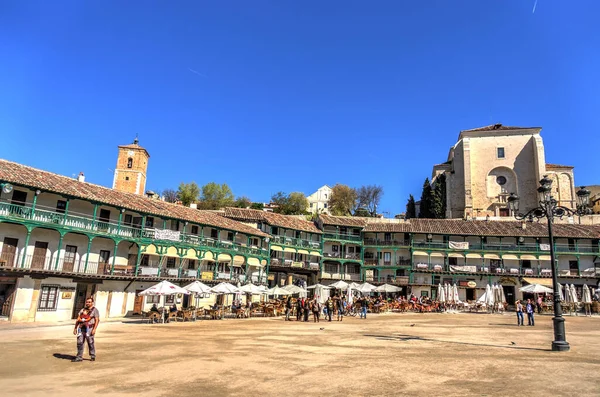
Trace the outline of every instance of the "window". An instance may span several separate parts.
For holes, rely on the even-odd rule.
[[[280,234],[278,232],[278,228],[276,227],[271,227],[271,233],[272,235],[276,235]]]
[[[521,264],[522,268],[530,269],[531,267],[531,261],[529,260],[522,260]]]
[[[170,268],[171,269],[175,268],[176,264],[176,258],[172,257],[167,257],[166,266],[166,268]]]
[[[251,243],[254,246],[259,246],[259,239],[257,238],[252,238]]]
[[[38,307],[38,311],[53,311],[57,309],[58,292],[59,286],[53,285],[43,285],[41,288],[40,299]]]
[[[332,245],[332,252],[338,252],[339,246],[337,245]]]
[[[569,269],[573,271],[577,271],[579,270],[578,261],[576,260],[570,260],[569,263]]]
[[[328,197],[328,195],[326,194],[324,194],[325,199],[329,198]]]
[[[385,233],[384,236],[384,240],[388,242],[390,242],[392,239],[392,234],[390,233]]]
[[[188,266],[187,268],[191,270],[195,270],[196,268],[196,260],[189,260],[188,262]]]
[[[104,263],[104,264],[108,263],[110,256],[110,251],[108,250],[101,250],[99,254],[99,263]]]
[[[56,206],[56,212],[59,213],[65,213],[66,211],[66,201],[62,200],[58,200]]]
[[[455,257],[451,257],[449,258],[448,259],[448,264],[451,266],[457,266],[457,258]]]
[[[133,216],[129,214],[126,214],[124,218],[124,224],[129,225],[131,226],[133,222]]]
[[[127,181],[129,181],[129,176],[126,176],[125,179]]]
[[[310,207],[312,210],[313,206],[313,203],[310,203]]]
[[[384,262],[391,262],[391,253],[389,252],[384,252]]]
[[[337,273],[337,265],[333,264],[326,264],[324,265],[325,269],[324,269],[326,273]]]
[[[99,221],[102,222],[108,223],[110,220],[110,210],[105,209],[102,209],[100,210]]]
[[[505,157],[505,152],[504,147],[498,147],[497,150],[497,158],[500,159],[504,159]]]
[[[170,225],[170,229],[173,231],[178,231],[180,226],[180,222],[177,220],[171,220]]]
[[[328,208],[328,204],[326,203],[324,203],[324,207],[325,209]]]
[[[133,163],[133,159],[132,158],[128,158],[127,164],[127,168],[132,168]]]
[[[27,201],[27,192],[20,191],[16,190],[13,190],[11,204],[19,205],[21,206],[25,205],[26,199]]]
[[[142,255],[140,263],[140,266],[146,266],[146,267],[150,266],[149,259],[149,255]]]
[[[165,296],[165,304],[170,305],[172,305],[174,303],[175,299],[175,295],[169,295]]]
[[[218,239],[218,231],[215,229],[211,229],[211,238],[214,239]]]
[[[191,230],[191,234],[198,235],[199,228],[197,227],[199,226],[192,225]]]
[[[300,231],[296,231],[295,233],[295,237],[296,239],[300,239],[301,237],[301,233]]]
[[[147,217],[146,219],[146,223],[145,227],[147,227],[152,228],[154,225],[154,218],[152,217]]]
[[[146,298],[146,303],[153,304],[155,303],[158,304],[160,303],[161,296],[159,295],[147,295]]]
[[[234,241],[234,234],[235,233],[229,232],[227,234],[227,240],[230,241]]]
[[[501,186],[505,185],[507,181],[506,177],[502,176],[497,176],[496,180],[497,184]]]

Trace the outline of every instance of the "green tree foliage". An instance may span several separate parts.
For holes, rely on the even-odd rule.
[[[360,207],[362,208],[357,208],[354,213],[353,216],[360,217],[372,217],[372,215],[366,208]]]
[[[252,203],[250,206],[251,209],[259,210],[263,210],[264,209],[264,205],[263,203],[255,202],[256,203]]]
[[[356,209],[357,203],[357,194],[356,190],[346,185],[341,184],[337,184],[332,188],[332,192],[328,203],[328,207],[332,215],[339,216],[351,216]]]
[[[304,194],[300,192],[293,192],[288,195],[283,192],[279,192],[272,196],[271,201],[274,205],[275,203],[278,207],[273,211],[285,215],[297,215],[306,214],[308,206],[308,200]]]
[[[189,205],[198,201],[200,193],[200,189],[195,182],[187,183],[182,182],[179,186],[176,194],[179,201],[185,206],[189,206]]]
[[[420,206],[419,218],[433,218],[435,217],[433,212],[432,205],[433,194],[432,189],[430,182],[427,177],[423,185]]]
[[[446,215],[446,178],[444,174],[438,176],[433,184],[432,197],[432,213],[434,217],[440,219],[444,219]]]
[[[246,208],[250,207],[252,203],[250,199],[248,197],[244,196],[241,196],[237,198],[234,203],[234,207],[242,208]]]
[[[233,206],[234,202],[234,196],[230,188],[226,183],[218,184],[214,182],[211,182],[201,187],[201,201],[199,204],[199,209],[211,210],[215,210]]]
[[[416,218],[416,207],[414,198],[412,194],[410,194],[409,197],[408,201],[406,205],[406,219]]]
[[[164,199],[164,201],[171,203],[174,203],[178,201],[178,196],[176,191],[172,189],[165,189],[160,196]]]
[[[383,187],[376,185],[369,185],[367,186],[362,186],[356,190],[357,194],[357,207],[366,209],[372,218],[377,215],[377,207],[383,195]]]

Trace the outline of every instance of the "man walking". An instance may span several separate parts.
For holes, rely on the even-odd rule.
[[[534,306],[530,299],[527,300],[526,310],[528,318],[528,325],[530,326],[534,326]]]
[[[285,321],[292,321],[290,320],[290,316],[292,309],[292,300],[291,294],[289,297],[288,295],[286,302]]]
[[[77,337],[77,356],[71,361],[76,362],[83,362],[84,342],[87,342],[89,354],[90,354],[91,361],[95,361],[96,356],[94,340],[95,334],[100,321],[100,316],[98,311],[94,306],[94,301],[91,296],[86,299],[85,308],[79,312],[78,319],[85,316],[90,318],[86,320],[85,327],[77,328],[77,323],[74,332]]]

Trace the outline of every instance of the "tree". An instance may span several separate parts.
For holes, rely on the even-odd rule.
[[[357,201],[357,194],[356,190],[346,185],[340,184],[336,184],[332,189],[332,190],[328,205],[331,214],[337,216],[351,216],[356,209]]]
[[[244,196],[239,196],[235,201],[233,205],[235,207],[242,208],[246,208],[250,207],[252,203],[250,199],[248,197]]]
[[[174,203],[178,201],[178,198],[177,193],[175,190],[171,189],[165,189],[162,193],[162,198],[164,198],[164,201],[171,203]]]
[[[250,205],[250,208],[256,210],[263,210],[264,208],[264,204],[262,203],[255,202]]]
[[[304,194],[300,192],[293,192],[288,195],[281,191],[272,196],[271,201],[272,203],[277,205],[277,208],[274,209],[274,212],[286,215],[296,215],[305,214],[307,210],[308,206],[308,200]]]
[[[427,177],[423,185],[422,193],[421,197],[420,206],[419,218],[434,218],[434,215],[432,211],[432,190],[430,182]]]
[[[200,190],[197,184],[193,182],[187,184],[182,182],[179,186],[177,193],[177,197],[182,203],[186,207],[193,203],[197,202],[200,194]]]
[[[215,210],[227,207],[231,207],[234,203],[234,196],[229,186],[225,183],[220,185],[214,182],[210,182],[202,187],[201,192],[202,190],[201,201],[199,207],[202,209],[211,210]]]
[[[371,213],[365,208],[363,207],[359,207],[361,208],[357,208],[354,213],[353,216],[358,217],[372,217]]]
[[[436,179],[433,184],[432,199],[432,207],[431,205],[432,214],[435,218],[442,219],[446,218],[446,178],[444,174],[440,174]]]
[[[381,186],[373,185],[366,186],[362,186],[357,189],[357,199],[358,203],[357,207],[366,209],[373,217],[377,215],[377,207],[383,194],[383,189]]]
[[[410,194],[409,197],[408,201],[406,205],[406,219],[416,218],[416,207],[414,198],[412,194]]]

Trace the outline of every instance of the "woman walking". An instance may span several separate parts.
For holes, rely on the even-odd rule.
[[[516,325],[521,326],[523,326],[524,319],[523,312],[523,306],[521,303],[521,301],[517,300],[516,303],[516,309],[518,324]]]

